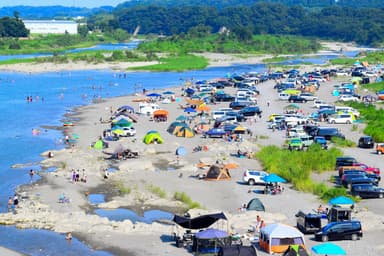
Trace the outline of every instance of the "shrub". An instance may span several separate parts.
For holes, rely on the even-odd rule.
[[[130,188],[125,186],[122,181],[115,181],[115,186],[119,191],[122,194],[129,194],[131,193],[131,189]]]
[[[201,208],[201,206],[198,202],[194,202],[185,192],[175,192],[174,195],[174,199],[178,201],[180,201],[184,203],[188,206],[189,209],[197,208]]]
[[[149,185],[148,187],[147,185],[147,189],[154,194],[155,194],[161,198],[166,198],[167,194],[166,191],[165,191],[159,187],[153,185]]]
[[[332,137],[331,141],[336,145],[342,147],[355,147],[356,145],[356,143],[350,140],[338,138],[339,137]]]

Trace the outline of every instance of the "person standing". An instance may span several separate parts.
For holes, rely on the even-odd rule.
[[[11,197],[9,197],[7,205],[8,209],[8,212],[11,212],[12,211],[13,201]]]
[[[31,169],[29,174],[30,176],[30,181],[33,182],[34,172],[34,171],[35,170]]]
[[[19,200],[17,194],[14,194],[13,200],[13,204],[15,208],[17,208],[19,203]]]
[[[262,221],[260,216],[258,215],[257,215],[255,228],[256,232],[259,232],[260,230],[261,225]]]

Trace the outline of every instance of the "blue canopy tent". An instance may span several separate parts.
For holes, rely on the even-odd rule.
[[[194,113],[198,112],[194,109],[189,107],[187,108],[186,109],[185,107],[184,112],[189,113]]]
[[[263,180],[268,183],[283,183],[288,182],[285,179],[277,175],[272,173],[273,174],[270,174],[266,176],[262,177],[262,181]]]
[[[333,243],[324,243],[312,247],[312,251],[317,254],[322,255],[346,255],[346,253],[344,249],[337,245]]]
[[[329,202],[330,205],[335,206],[349,206],[354,204],[355,202],[351,199],[347,197],[343,196],[339,196],[339,197],[332,198]]]
[[[146,95],[148,97],[160,97],[161,95],[162,94],[155,93],[151,93]]]
[[[198,254],[201,253],[205,254],[206,253],[214,253],[212,254],[218,253],[220,248],[224,246],[227,246],[231,244],[231,238],[230,236],[226,231],[210,228],[207,229],[196,233],[194,243],[192,247]]]

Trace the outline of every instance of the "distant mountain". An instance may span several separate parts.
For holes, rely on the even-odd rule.
[[[20,18],[25,19],[55,19],[72,18],[80,16],[87,17],[99,13],[106,12],[110,12],[115,8],[111,6],[104,6],[90,9],[90,8],[69,7],[59,6],[43,6],[39,7],[33,6],[13,6],[11,7],[4,7],[0,8],[0,17],[13,17],[15,12],[17,12]]]
[[[210,6],[215,7],[220,9],[228,7],[241,6],[249,6],[254,4],[258,2],[278,3],[290,6],[297,5],[310,8],[315,7],[327,7],[331,6],[350,7],[354,7],[358,8],[362,7],[379,8],[384,8],[384,0],[181,0],[132,0],[123,3],[117,6],[117,9],[130,7],[144,5],[155,5],[167,7],[190,6]]]

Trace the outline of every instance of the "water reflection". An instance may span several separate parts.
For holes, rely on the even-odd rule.
[[[116,221],[120,221],[129,220],[133,223],[141,222],[145,223],[150,224],[155,221],[162,220],[172,220],[172,219],[174,215],[171,213],[159,210],[153,210],[144,212],[144,216],[141,216],[137,215],[137,213],[133,211],[128,209],[119,208],[117,209],[99,209],[95,210],[95,214],[99,215],[99,216],[108,218],[109,220]]]

